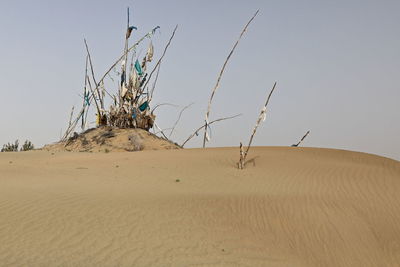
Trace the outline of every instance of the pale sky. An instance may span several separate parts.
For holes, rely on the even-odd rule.
[[[260,126],[253,145],[268,146],[288,146],[298,141],[307,130],[311,131],[303,146],[344,149],[371,153],[400,160],[400,1],[383,0],[303,1],[216,1],[126,1],[22,1],[0,0],[0,6],[0,128],[0,145],[16,139],[30,139],[37,147],[59,140],[61,129],[65,130],[72,105],[79,109],[82,103],[79,95],[83,89],[85,53],[83,38],[87,39],[92,53],[96,75],[100,77],[122,53],[126,23],[126,6],[132,9],[131,21],[138,29],[131,38],[131,42],[159,24],[161,31],[154,36],[155,58],[159,57],[175,25],[180,24],[177,33],[163,62],[153,104],[167,102],[182,106],[195,102],[193,106],[184,113],[172,137],[179,144],[203,123],[208,100],[223,62],[248,19],[260,8],[260,13],[252,23],[228,64],[213,103],[210,120],[243,112],[242,117],[213,125],[210,146],[238,146],[240,141],[247,143],[252,129],[271,86],[277,81],[277,87],[271,99],[266,121]],[[171,127],[178,116],[179,108],[159,107],[156,122],[163,128]],[[188,147],[199,147],[202,141],[200,136],[188,143]],[[136,52],[143,55],[147,49],[145,45]],[[116,84],[110,84],[108,90],[117,91]]]

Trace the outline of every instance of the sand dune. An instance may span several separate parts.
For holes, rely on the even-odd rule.
[[[0,153],[0,266],[400,266],[400,162],[368,154],[337,150],[309,148],[260,147],[250,151],[255,160],[244,171],[234,168],[238,155],[238,148],[196,149],[110,153],[55,153],[44,151],[13,153]]]

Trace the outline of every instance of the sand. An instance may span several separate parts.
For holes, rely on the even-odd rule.
[[[92,153],[36,151],[13,153],[0,153],[0,266],[400,266],[400,162],[368,154],[330,149],[275,147],[257,147],[248,155],[255,160],[244,170],[235,169],[239,148],[197,149],[108,153]]]
[[[41,149],[53,152],[67,151],[71,152],[130,152],[148,150],[161,150],[180,149],[180,146],[172,142],[159,137],[145,130],[138,128],[131,128],[123,129],[106,126],[101,126],[103,127],[91,128],[80,134],[75,133],[74,135],[65,141],[61,141],[56,143],[45,146]]]

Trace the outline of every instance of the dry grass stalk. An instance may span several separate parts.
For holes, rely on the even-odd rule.
[[[241,33],[239,37],[227,57],[219,74],[216,84],[213,89],[208,103],[208,106],[205,118],[204,134],[203,143],[203,149],[205,146],[205,144],[208,138],[207,137],[207,133],[209,122],[209,113],[210,115],[212,101],[216,91],[219,86],[221,78],[224,72],[226,66],[228,62],[239,42],[242,37],[247,29],[249,25],[257,15],[259,11],[258,9],[255,14],[252,17],[247,23]]]

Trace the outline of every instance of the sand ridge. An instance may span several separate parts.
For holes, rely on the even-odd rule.
[[[0,253],[0,262],[6,266],[244,266],[400,266],[400,162],[368,154],[331,149],[276,147],[257,147],[250,153],[255,165],[249,164],[244,171],[234,167],[238,159],[238,148],[195,149],[110,153],[86,153],[37,151],[20,153],[0,153]]]

